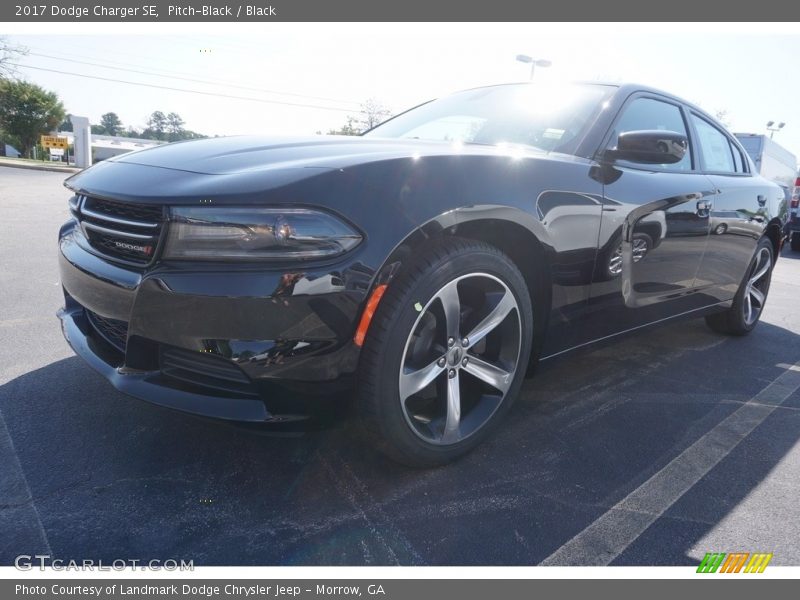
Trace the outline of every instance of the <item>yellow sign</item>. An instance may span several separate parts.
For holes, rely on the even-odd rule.
[[[41,145],[45,148],[54,148],[67,149],[68,145],[68,138],[64,137],[49,136],[41,135]]]

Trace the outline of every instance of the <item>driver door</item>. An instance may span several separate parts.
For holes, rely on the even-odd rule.
[[[634,95],[625,103],[608,137],[606,147],[615,148],[619,134],[630,131],[661,130],[678,132],[690,139],[689,149],[683,159],[676,164],[644,165],[619,161],[613,165],[603,167],[604,200],[595,272],[590,292],[589,307],[594,337],[600,338],[706,305],[710,302],[696,293],[695,282],[709,236],[710,211],[714,187],[706,176],[698,172],[685,112],[679,103],[654,94],[641,93]]]

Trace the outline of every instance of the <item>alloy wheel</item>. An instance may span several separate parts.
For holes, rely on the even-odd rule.
[[[416,304],[420,313],[406,342],[400,367],[399,380],[400,401],[405,418],[414,433],[429,443],[440,445],[453,445],[469,437],[486,425],[505,399],[515,377],[522,346],[522,331],[519,308],[514,295],[506,284],[495,276],[484,273],[475,273],[460,277],[444,285],[424,307]]]
[[[764,306],[769,283],[769,277],[772,264],[771,253],[768,248],[761,247],[756,256],[755,263],[751,271],[745,290],[743,302],[744,320],[748,326],[753,324],[758,318]]]

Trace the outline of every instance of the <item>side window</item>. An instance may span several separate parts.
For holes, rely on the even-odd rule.
[[[612,147],[616,146],[618,135],[629,131],[650,130],[661,130],[677,132],[689,137],[680,108],[676,105],[655,99],[642,97],[634,99],[625,109],[615,128],[611,142]],[[681,161],[674,164],[662,165],[663,169],[679,171],[690,171],[692,167],[691,153],[689,150]]]
[[[746,169],[744,166],[744,162],[741,153],[735,144],[730,143],[731,151],[733,155],[734,161],[734,168],[737,173],[747,173]]]
[[[705,120],[692,113],[692,119],[698,138],[699,152],[703,159],[704,170],[723,173],[732,173],[736,172],[731,145],[726,135]]]

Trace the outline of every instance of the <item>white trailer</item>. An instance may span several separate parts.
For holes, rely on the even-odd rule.
[[[766,135],[749,133],[734,133],[755,164],[756,168],[761,175],[775,182],[783,188],[789,208],[785,233],[790,241],[792,250],[800,252],[800,209],[798,209],[800,186],[800,176],[795,155]]]

